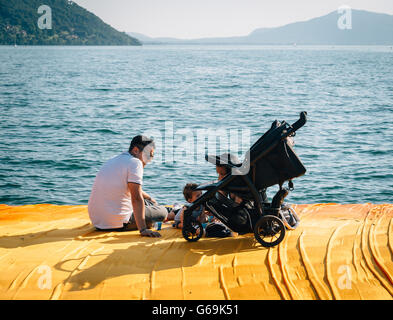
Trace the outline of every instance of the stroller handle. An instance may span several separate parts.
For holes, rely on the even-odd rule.
[[[283,138],[285,138],[289,136],[305,125],[307,121],[307,113],[308,112],[304,111],[300,113],[300,119],[290,126],[288,130],[285,134]]]

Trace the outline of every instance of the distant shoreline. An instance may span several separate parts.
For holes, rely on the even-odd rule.
[[[299,44],[295,45],[291,44],[261,44],[249,43],[251,44],[241,43],[242,44],[236,43],[231,44],[229,43],[165,43],[145,43],[141,45],[86,45],[77,45],[67,44],[69,45],[60,44],[28,45],[22,44],[20,45],[16,44],[16,47],[130,47],[134,48],[149,47],[165,46],[174,47],[190,47],[194,46],[219,47],[282,47],[301,48],[308,47],[376,47],[393,48],[393,44],[389,45],[379,44],[369,44],[371,45],[363,44],[321,44]],[[15,47],[15,44],[0,44],[0,47]]]
[[[273,28],[259,28],[244,36],[205,37],[192,39],[183,39],[171,37],[152,37],[142,33],[132,32],[125,33],[137,39],[142,43],[146,45],[167,44],[184,44],[235,45],[317,45],[380,45],[393,46],[393,35],[392,31],[393,21],[393,15],[353,9],[348,9],[344,15],[337,11],[333,11],[325,15],[304,21],[300,21]]]
[[[40,45],[40,44],[35,45],[31,45],[21,44],[22,45],[14,44],[0,44],[0,47],[48,47],[136,47],[136,48],[144,46],[143,44],[139,45],[105,45],[91,44],[87,45],[75,44],[76,45],[70,44],[44,44]]]

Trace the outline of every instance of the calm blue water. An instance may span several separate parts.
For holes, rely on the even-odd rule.
[[[338,47],[280,47],[146,46],[141,48],[123,47],[0,47],[0,203],[16,205],[39,203],[72,204],[87,204],[95,174],[106,160],[128,148],[130,140],[134,135],[150,130],[158,140],[157,158],[145,168],[145,190],[164,204],[182,200],[182,187],[187,182],[205,182],[216,178],[215,167],[204,161],[205,145],[210,148],[213,143],[203,140],[195,144],[195,153],[181,158],[182,150],[195,142],[202,128],[233,138],[233,132],[242,137],[229,145],[230,151],[240,155],[248,149],[247,132],[251,143],[267,130],[275,119],[295,122],[300,111],[307,110],[310,122],[297,133],[295,149],[308,171],[306,175],[294,180],[295,188],[287,200],[293,203],[337,202],[342,203],[384,203],[393,201],[393,52],[389,47],[342,48]],[[217,151],[227,151],[220,144]],[[278,188],[273,187],[269,195]]]

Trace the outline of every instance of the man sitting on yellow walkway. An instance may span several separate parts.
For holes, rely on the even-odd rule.
[[[166,220],[167,215],[167,211],[165,207],[160,205],[146,193],[142,190],[143,176],[143,172],[145,165],[151,161],[154,155],[155,145],[153,140],[144,136],[138,135],[133,138],[130,145],[129,150],[122,153],[106,162],[96,175],[88,204],[88,210],[90,219],[97,230],[110,231],[139,230],[142,236],[156,237],[160,237],[160,233],[149,230],[154,222]]]

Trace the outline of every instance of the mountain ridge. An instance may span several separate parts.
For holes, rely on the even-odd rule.
[[[274,45],[286,45],[295,43],[301,45],[393,45],[393,15],[353,9],[351,10],[352,18],[352,29],[345,29],[343,30],[338,27],[338,20],[343,14],[336,11],[331,12],[325,15],[307,20],[290,23],[282,26],[271,28],[260,28],[256,29],[246,36],[203,38],[186,40],[173,38],[152,38],[141,34],[141,42],[147,44],[251,44]],[[132,32],[127,34],[136,35]]]
[[[141,45],[140,41],[122,32],[118,31],[84,8],[72,1],[64,0],[45,0],[45,5],[50,8],[50,12],[38,13],[39,9],[43,4],[42,0],[0,0],[0,45],[12,45],[16,44],[21,45]],[[45,21],[49,25],[48,20],[51,21],[49,29],[41,29],[39,26],[39,19],[48,14],[52,18]]]

